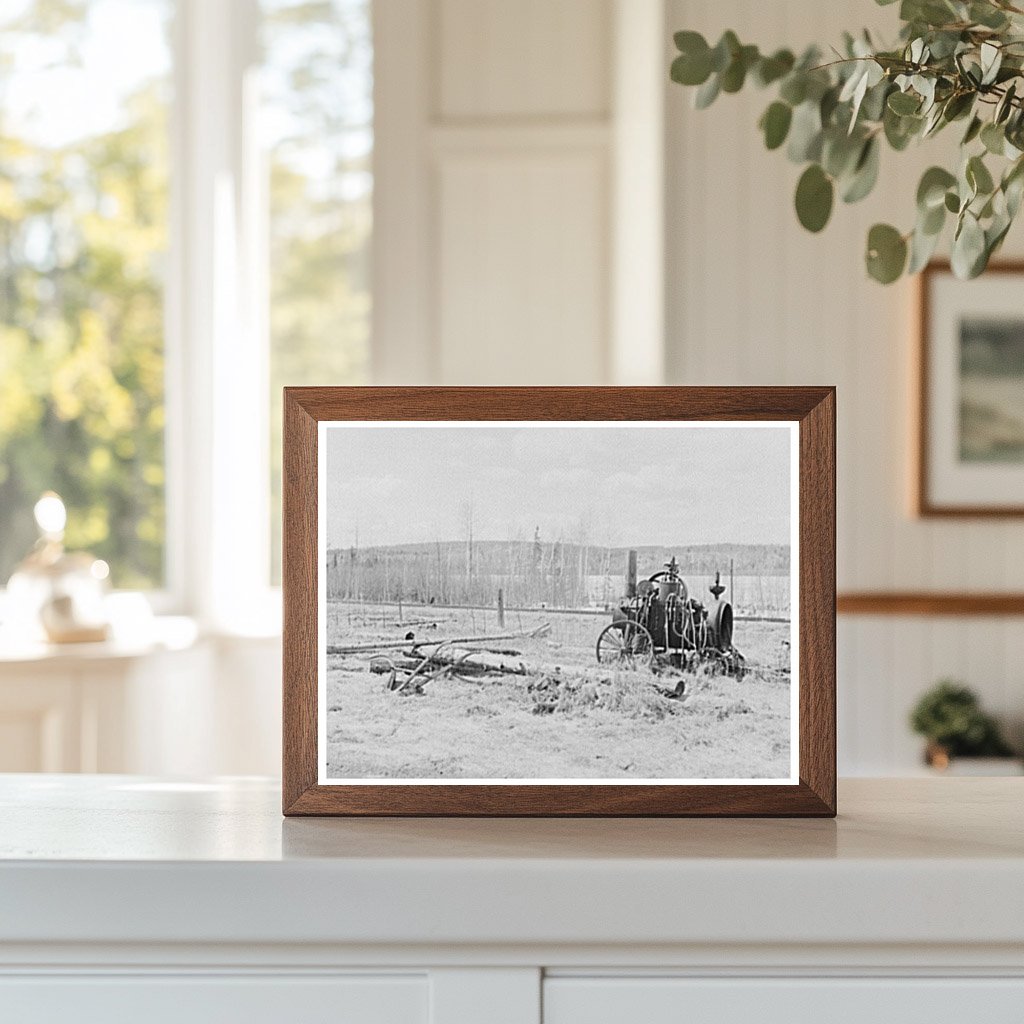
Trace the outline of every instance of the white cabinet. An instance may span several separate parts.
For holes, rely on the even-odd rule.
[[[0,772],[88,772],[186,776],[273,774],[280,769],[280,637],[197,636],[195,625],[187,619],[168,617],[156,620],[143,642],[56,646],[35,645],[12,650],[9,643],[0,644]]]
[[[838,820],[281,819],[279,786],[259,779],[28,775],[0,777],[0,1024],[46,1024],[63,1021],[108,1024],[584,1024],[1018,1024],[1024,1023],[1024,803],[1019,779],[945,778],[840,781]]]
[[[793,1024],[806,1021],[816,1024],[943,1024],[964,1021],[983,1021],[987,1024],[1019,1024],[1024,1018],[1024,979],[972,978],[923,979],[818,977],[814,978],[555,978],[547,979],[544,986],[544,1024],[730,1024],[752,1020],[762,1024]]]
[[[73,1021],[77,1024],[116,1024],[139,1021],[149,1024],[386,1024],[428,1024],[428,983],[425,975],[399,976],[221,976],[200,975],[115,977],[101,975],[88,977],[0,978],[0,1019],[21,1024],[53,1024],[58,1021]]]
[[[0,650],[0,772],[180,772],[189,769],[180,752],[195,745],[193,721],[203,721],[203,692],[209,690],[212,676],[210,645],[190,640],[178,648],[152,643],[139,649],[121,648],[114,644],[72,645],[23,654]]]

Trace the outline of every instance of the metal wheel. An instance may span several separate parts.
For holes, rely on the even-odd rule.
[[[654,653],[654,644],[650,633],[644,627],[633,621],[612,622],[602,630],[597,639],[596,654],[599,663],[624,665],[630,667],[644,667],[652,664]]]
[[[733,614],[731,606],[728,602],[719,600],[711,611],[709,624],[710,638],[712,645],[720,651],[728,651],[732,648],[733,628]]]

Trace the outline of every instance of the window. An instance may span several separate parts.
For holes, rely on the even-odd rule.
[[[256,591],[277,582],[280,544],[280,391],[287,384],[364,382],[369,362],[373,46],[370,0],[7,0],[0,9],[0,587],[35,539],[31,510],[43,490],[57,490],[68,505],[67,545],[106,559],[115,587],[170,591],[172,606],[241,628]]]
[[[269,358],[271,445],[271,565],[276,583],[280,561],[281,388],[286,385],[364,383],[368,375],[370,311],[369,255],[372,193],[372,45],[369,0],[263,0],[262,124],[269,161],[269,259],[270,263]]]
[[[0,566],[0,585],[36,539],[31,510],[42,491],[56,489],[69,507],[68,545],[91,550],[110,564],[113,582],[120,587],[159,587],[164,580],[164,356],[162,267],[168,239],[168,120],[171,78],[168,0],[86,0],[73,4],[28,0],[7,0],[0,15]]]

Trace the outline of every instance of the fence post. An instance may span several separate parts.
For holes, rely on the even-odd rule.
[[[497,597],[498,623],[499,627],[505,627],[505,614],[503,589],[499,588]]]
[[[626,596],[630,598],[636,596],[637,574],[637,551],[632,549],[628,553],[626,579]]]

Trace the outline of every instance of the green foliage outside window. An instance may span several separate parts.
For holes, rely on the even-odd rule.
[[[90,550],[110,563],[114,586],[152,588],[164,582],[165,535],[163,270],[167,257],[171,28],[174,0],[13,0],[0,11],[0,587],[36,538],[31,509],[42,491],[56,489],[68,505],[67,545]],[[280,390],[285,384],[362,382],[367,374],[370,312],[369,243],[371,230],[372,70],[369,0],[264,0],[262,7],[264,54],[262,119],[269,174],[269,295],[253,299],[269,301],[271,560],[275,578],[280,548]],[[115,101],[77,120],[74,102],[105,89],[116,94]],[[128,38],[159,56],[149,63],[124,50]],[[112,85],[105,63],[121,74]]]
[[[110,124],[80,133],[73,124],[61,123],[60,104],[72,106],[71,89],[83,87],[75,68],[87,67],[91,4],[33,0],[0,20],[0,586],[36,538],[31,509],[43,490],[58,490],[69,508],[67,545],[90,550],[109,562],[116,586],[151,587],[162,583],[164,535],[164,365],[160,261],[166,247],[168,75],[157,73],[136,82]]]

